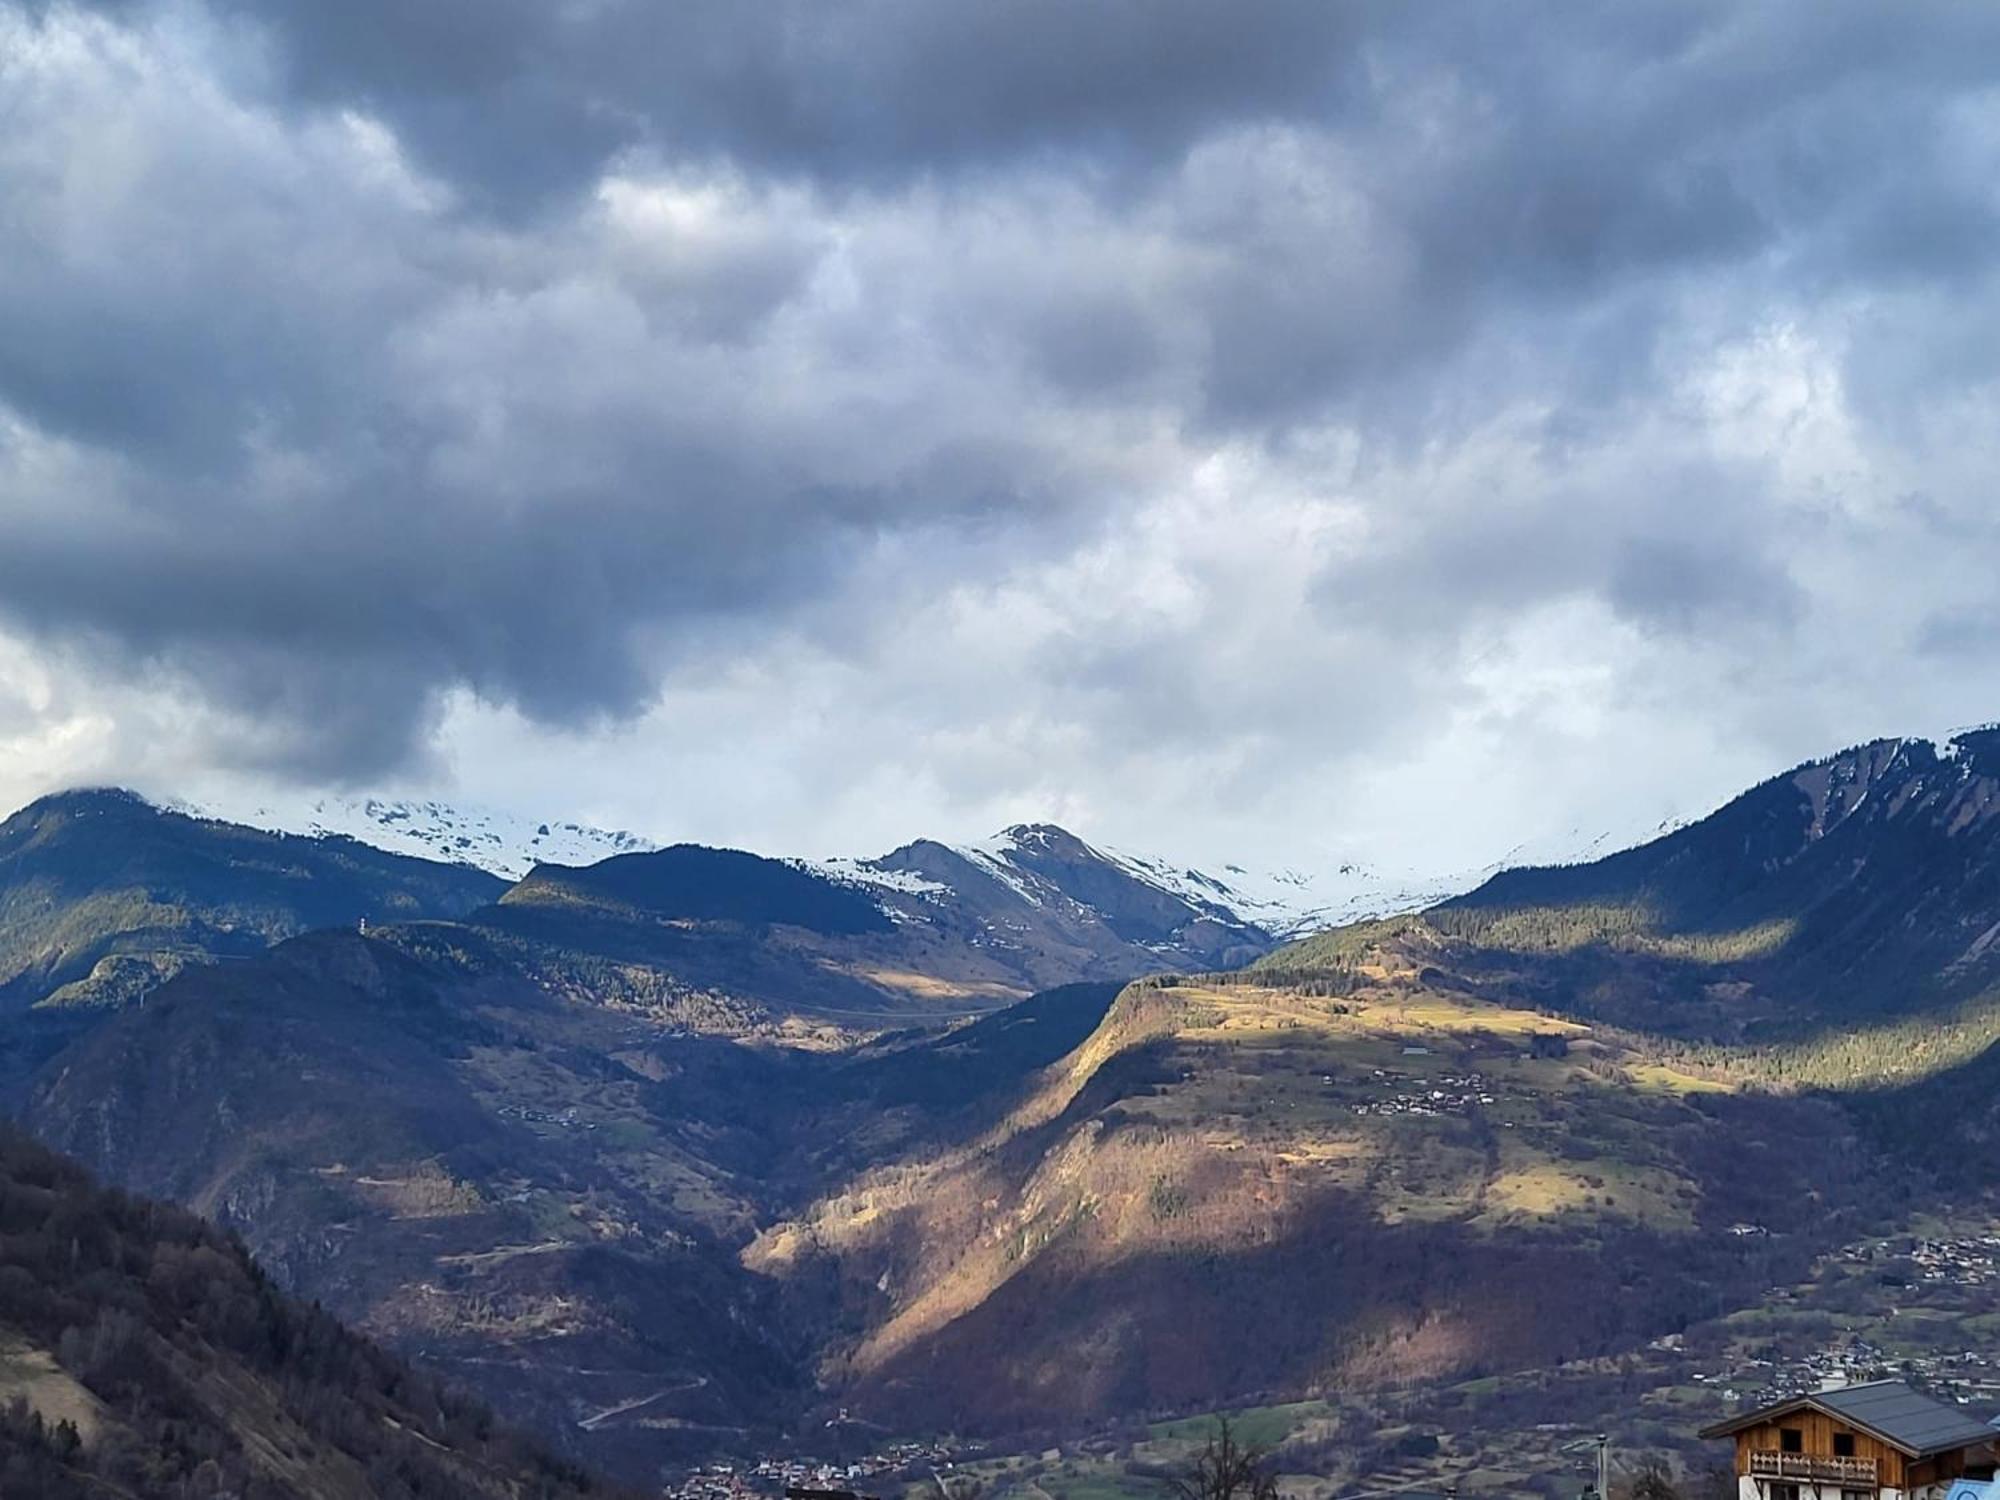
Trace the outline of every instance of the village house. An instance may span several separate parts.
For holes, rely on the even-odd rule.
[[[1704,1439],[1733,1438],[1739,1500],[1971,1500],[1961,1492],[1994,1477],[1996,1429],[1965,1410],[1938,1400],[1897,1381],[1876,1381],[1787,1397],[1703,1430]]]

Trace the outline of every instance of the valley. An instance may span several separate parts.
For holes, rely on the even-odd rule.
[[[1572,1361],[1529,1372],[1238,1409],[1230,1413],[1250,1440],[1276,1452],[1289,1494],[1327,1496],[1392,1493],[1401,1488],[1566,1500],[1589,1478],[1593,1434],[1610,1436],[1616,1474],[1657,1458],[1676,1464],[1691,1492],[1701,1493],[1718,1455],[1694,1433],[1729,1412],[1839,1382],[1902,1378],[1981,1411],[2000,1405],[2000,1372],[1991,1288],[1998,1219],[1975,1213],[1952,1223],[1930,1221],[1924,1233],[1858,1241],[1818,1257],[1800,1281],[1766,1288],[1755,1305],[1695,1323],[1610,1358]],[[1046,1458],[1043,1451],[971,1459],[992,1494],[1156,1495],[1156,1473],[1173,1468],[1204,1436],[1212,1419],[1205,1415],[1103,1431]]]
[[[862,1465],[914,1443],[1028,1499],[1144,1490],[1214,1411],[1250,1411],[1314,1495],[1477,1474],[1484,1492],[1559,1495],[1577,1433],[1610,1426],[1622,1451],[1699,1456],[1688,1435],[1725,1405],[1850,1350],[1948,1386],[1984,1380],[1975,1333],[1996,1186],[1982,1150],[1994,1137],[2000,869],[1988,744],[1972,737],[1945,755],[1911,741],[1864,747],[1775,779],[1688,828],[1590,865],[1503,874],[1462,898],[1281,943],[1050,830],[1013,830],[1005,873],[965,874],[919,843],[877,881],[688,845],[536,870],[464,909],[372,910],[240,952],[191,922],[160,943],[154,908],[192,909],[169,877],[238,833],[157,811],[148,836],[182,853],[135,879],[145,902],[48,907],[19,941],[68,922],[78,955],[183,952],[187,960],[135,992],[19,1008],[5,1055],[9,1112],[120,1185],[177,1198],[237,1234],[281,1282],[588,1462],[641,1481],[703,1463]],[[33,810],[16,845],[56,851],[79,820],[61,805]],[[273,874],[256,860],[233,868],[230,909],[250,909]],[[375,858],[335,839],[310,857]]]

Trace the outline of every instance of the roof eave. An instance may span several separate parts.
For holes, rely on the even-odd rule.
[[[1926,1447],[1918,1451],[1903,1450],[1912,1457],[1920,1460],[1934,1457],[1943,1454],[1977,1446],[1983,1443],[1989,1444],[2000,1437],[2000,1431],[1987,1429],[1983,1436],[1971,1437],[1958,1441],[1950,1441],[1940,1444]]]
[[[1794,1411],[1811,1409],[1844,1423],[1894,1449],[1909,1459],[1920,1460],[1971,1445],[1979,1439],[1966,1442],[1952,1442],[1933,1448],[1921,1449],[1895,1438],[1849,1413],[1832,1408],[1806,1394],[1743,1414],[1701,1430],[1698,1435],[1703,1441],[1733,1436],[1743,1430]]]

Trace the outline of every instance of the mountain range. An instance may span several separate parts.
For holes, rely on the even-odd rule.
[[[197,817],[278,833],[351,839],[391,852],[474,866],[514,882],[540,864],[585,865],[617,854],[656,851],[662,843],[643,834],[428,799],[365,796],[285,795],[268,792],[199,800],[162,798],[162,805]],[[1203,909],[1219,909],[1231,923],[1258,927],[1278,937],[1421,906],[1471,888],[1503,867],[1580,861],[1618,846],[1621,838],[1610,831],[1576,832],[1520,844],[1483,867],[1460,870],[1392,870],[1351,859],[1330,860],[1307,869],[1250,867],[1230,861],[1206,871],[1155,855],[1091,845],[1090,857]],[[879,859],[838,856],[794,861],[835,878],[895,888],[894,872],[921,864],[933,868],[932,883],[954,888],[969,871],[1008,881],[1033,880],[1017,857],[1024,845],[1031,852],[1041,834],[1068,836],[1048,825],[1015,825],[988,839],[969,843],[920,840]]]
[[[282,938],[317,928],[465,917],[546,940],[550,947],[672,961],[674,982],[744,1016],[781,1017],[795,1011],[874,1022],[899,1010],[967,1014],[1076,978],[1123,978],[1162,968],[1236,966],[1272,948],[1281,933],[1239,916],[1221,882],[1104,853],[1052,825],[1020,826],[975,849],[918,840],[879,860],[811,862],[684,845],[641,852],[631,835],[605,835],[601,847],[623,849],[588,865],[541,861],[511,883],[464,859],[448,863],[385,850],[341,833],[296,834],[254,829],[156,804],[119,789],[47,796],[0,825],[0,1005],[66,1007],[129,1003],[191,962],[239,960]]]
[[[1564,867],[1509,870],[1423,910],[1347,923],[1286,942],[1224,900],[1047,826],[1021,826],[978,851],[919,841],[881,859],[821,866],[685,845],[534,868],[520,880],[210,822],[105,793],[49,799],[0,827],[0,950],[19,957],[3,1097],[28,1128],[121,1184],[170,1195],[236,1232],[278,1279],[578,1455],[637,1478],[690,1453],[739,1450],[842,1417],[871,1431],[1060,1432],[1146,1413],[1495,1373],[1624,1351],[1756,1300],[1829,1247],[1938,1201],[1995,1192],[2000,970],[2000,734],[1982,730],[1947,743],[1884,740],[1793,769],[1643,846]],[[153,964],[146,984],[73,987],[110,956]],[[143,863],[104,857],[107,833],[148,850]]]

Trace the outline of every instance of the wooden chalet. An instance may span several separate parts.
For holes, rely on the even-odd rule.
[[[1703,1439],[1733,1438],[1739,1500],[1945,1500],[1956,1481],[1993,1479],[2000,1431],[1964,1410],[1894,1381],[1877,1381],[1799,1395],[1744,1413],[1702,1431]]]

